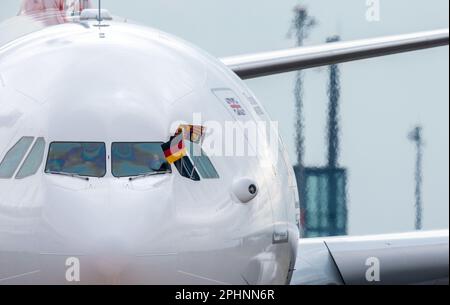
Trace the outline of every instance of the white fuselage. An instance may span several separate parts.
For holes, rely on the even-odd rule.
[[[210,156],[219,174],[221,179],[194,181],[184,178],[175,170],[170,174],[137,179],[117,178],[111,174],[110,150],[113,142],[166,142],[173,133],[174,122],[183,121],[193,124],[193,113],[201,114],[202,124],[208,128],[210,123],[269,121],[261,107],[244,83],[220,62],[192,46],[159,31],[129,24],[110,21],[99,28],[95,22],[67,23],[44,28],[0,46],[0,161],[22,137],[45,138],[46,148],[42,163],[37,173],[24,179],[0,179],[0,284],[30,283],[85,284],[111,283],[134,284],[285,284],[289,282],[296,255],[299,234],[295,218],[298,198],[294,174],[281,141],[277,159],[258,152],[245,156]],[[104,142],[108,156],[107,169],[105,177],[86,180],[65,176],[46,174],[44,170],[50,143],[63,141]],[[247,176],[257,181],[259,192],[255,199],[247,203],[238,202],[230,190],[234,180]],[[236,117],[219,98],[217,92],[224,91],[234,93],[246,111],[245,119]],[[78,263],[80,280],[69,276]],[[288,236],[287,240],[275,241],[280,236]],[[268,139],[262,149],[270,150]],[[248,150],[260,150],[250,144]]]

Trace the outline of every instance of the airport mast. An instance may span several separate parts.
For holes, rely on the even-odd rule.
[[[328,155],[327,159],[329,168],[334,169],[338,167],[339,151],[340,147],[339,146],[340,143],[339,138],[339,113],[340,87],[340,71],[338,65],[334,64],[334,65],[329,66],[329,81],[328,94],[329,98],[328,115],[327,131],[328,151]],[[340,40],[340,36],[333,36],[327,39],[327,43],[331,43],[336,42]]]
[[[295,90],[296,106],[295,131],[296,129],[295,141],[296,145],[297,163],[300,168],[303,168],[304,144],[304,137],[303,132],[304,128],[303,117],[303,71],[297,71]],[[294,8],[295,16],[293,23],[293,29],[295,32],[298,47],[304,46],[304,41],[309,35],[309,31],[317,24],[315,19],[308,14],[306,7],[299,5]]]
[[[423,179],[422,172],[423,150],[423,146],[424,144],[422,134],[422,126],[417,126],[410,132],[409,137],[410,140],[415,143],[416,147],[415,184],[416,184],[415,189],[415,206],[416,210],[415,229],[418,230],[423,230],[422,215],[423,211],[422,194],[422,185]]]
[[[303,79],[304,75],[302,71],[297,72],[295,88],[296,108],[296,115],[295,124],[296,136],[295,140],[297,157],[297,165],[293,167],[296,174],[300,199],[300,227],[302,237],[334,236],[347,234],[347,169],[339,167],[339,113],[340,89],[340,73],[338,65],[331,65],[329,71],[328,94],[329,98],[327,132],[328,151],[327,156],[327,165],[322,167],[309,167],[304,164],[304,128],[303,105],[304,84]],[[303,6],[299,5],[294,8],[295,17],[290,31],[296,34],[298,47],[304,46],[304,40],[308,37],[310,30],[317,25],[316,20],[308,14],[307,9]],[[332,36],[327,42],[339,41],[339,36]]]
[[[328,196],[330,228],[330,232],[333,235],[338,235],[338,218],[340,213],[338,188],[338,177],[336,171],[339,167],[339,160],[340,142],[339,138],[340,134],[339,121],[339,104],[341,92],[340,81],[340,71],[338,65],[334,64],[329,66],[328,96],[329,98],[327,127],[327,154],[328,188]],[[340,37],[336,35],[328,38],[326,43],[331,43],[340,41]]]
[[[304,128],[303,117],[303,71],[299,70],[296,75],[295,92],[295,106],[296,110],[295,125],[295,136],[296,158],[297,163],[296,170],[300,199],[305,198],[306,195],[304,163],[303,164],[304,152],[304,136],[303,132]],[[304,41],[309,35],[309,31],[317,24],[315,19],[309,15],[305,6],[297,5],[294,9],[295,16],[290,30],[290,34],[295,33],[296,40],[298,48],[304,46]],[[300,228],[304,230],[306,207],[304,200],[301,200],[300,205],[300,219],[298,219]],[[303,230],[302,235],[305,233]]]

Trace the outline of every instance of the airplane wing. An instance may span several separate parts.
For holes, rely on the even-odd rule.
[[[359,60],[413,51],[430,48],[449,45],[449,29],[440,30],[379,38],[348,42],[339,42],[327,44],[319,46],[296,48],[285,50],[253,54],[224,58],[221,61],[243,79],[249,79],[281,73],[327,65]]]
[[[345,237],[304,239],[299,241],[297,259],[294,273],[290,285],[355,285],[432,284],[449,285],[449,231],[416,232],[412,233],[356,237]]]
[[[358,237],[345,237],[318,239],[303,239],[299,241],[296,265],[291,282],[292,285],[315,284],[449,284],[449,231],[439,231],[437,232],[419,232],[395,235],[385,235]],[[449,45],[449,29],[441,30],[348,42],[337,42],[320,46],[308,47],[231,57],[220,60],[242,79],[249,79],[298,70],[401,53]]]

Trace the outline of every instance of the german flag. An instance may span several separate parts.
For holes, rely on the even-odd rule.
[[[204,136],[206,131],[206,128],[202,126],[194,125],[180,125],[177,131],[177,135],[178,134],[182,133],[183,135],[184,140],[193,142],[198,144],[198,143],[202,142]]]
[[[170,141],[161,145],[166,159],[169,164],[172,164],[186,156],[187,156],[187,151],[184,143],[183,134],[179,134],[173,137],[172,137]]]

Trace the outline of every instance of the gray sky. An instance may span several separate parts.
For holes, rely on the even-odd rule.
[[[423,125],[426,144],[424,156],[424,221],[426,229],[449,228],[449,66],[448,47],[346,64],[342,65],[342,92],[341,109],[342,147],[340,163],[349,169],[349,184],[350,234],[358,234],[409,231],[414,228],[414,146],[407,139],[408,132],[417,124]],[[305,4],[319,21],[319,25],[311,34],[308,44],[322,44],[329,35],[338,34],[347,40],[444,28],[449,26],[449,0],[381,0],[380,22],[367,22],[366,17],[366,0],[279,0],[103,0],[103,5],[113,13],[171,33],[194,43],[218,57],[246,53],[280,49],[294,46],[294,41],[287,37],[293,15],[292,8],[298,4]],[[312,69],[306,72],[305,116],[306,120],[306,165],[321,165],[325,163],[326,85],[327,78],[326,69]],[[292,160],[295,160],[293,139],[294,131],[294,73],[247,81],[274,119],[280,122],[281,132],[289,148]],[[18,12],[18,0],[0,0],[0,21]]]

